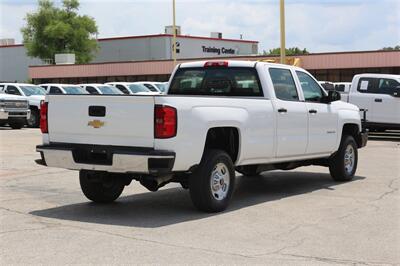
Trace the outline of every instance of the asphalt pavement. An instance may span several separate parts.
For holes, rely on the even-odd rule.
[[[0,129],[0,265],[19,264],[202,264],[323,265],[400,265],[400,137],[394,132],[372,136],[367,147],[359,151],[359,162],[357,174],[352,182],[338,183],[331,180],[327,167],[304,167],[285,172],[277,171],[265,173],[258,177],[237,176],[237,186],[230,208],[223,213],[207,214],[199,212],[192,206],[188,191],[174,184],[166,186],[157,192],[148,192],[135,181],[126,188],[121,198],[109,205],[99,205],[89,202],[80,191],[77,171],[43,167],[34,163],[39,157],[34,147],[42,142],[39,129],[11,130],[5,127]]]

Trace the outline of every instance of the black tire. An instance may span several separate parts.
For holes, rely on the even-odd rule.
[[[40,115],[39,110],[35,109],[31,109],[31,112],[30,117],[31,118],[27,119],[27,123],[28,127],[32,128],[36,128],[39,127],[40,121]]]
[[[231,158],[226,152],[219,150],[206,150],[203,156],[200,164],[189,178],[189,189],[191,198],[193,203],[197,209],[207,212],[219,212],[225,210],[228,206],[233,193],[235,184],[235,170]],[[213,187],[212,189],[211,182],[213,178],[219,175],[212,175],[213,171],[218,171],[217,167],[220,167],[220,173],[223,173],[226,179],[226,181],[221,181],[214,183]],[[217,199],[219,196],[217,192],[213,192],[213,189],[218,187],[226,194]],[[226,183],[229,179],[229,184]]]
[[[122,179],[116,174],[101,172],[89,171],[81,170],[79,174],[80,182],[81,189],[84,195],[90,200],[97,203],[109,203],[114,201],[120,196],[124,189],[125,185]]]
[[[352,180],[356,171],[358,162],[358,148],[356,142],[352,136],[343,136],[341,142],[339,149],[329,160],[329,167],[330,173],[332,177],[335,181],[348,181]],[[346,151],[347,147],[351,147],[353,154],[351,167],[345,163]]]
[[[12,121],[14,122],[9,122],[10,127],[13,129],[20,129],[24,126],[24,122],[22,121]]]
[[[256,176],[260,174],[262,172],[258,170],[258,165],[247,165],[245,166],[240,166],[236,168],[236,171],[240,173],[245,176]]]

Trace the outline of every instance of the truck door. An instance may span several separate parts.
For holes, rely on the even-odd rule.
[[[276,129],[277,139],[276,157],[281,157],[300,156],[305,154],[307,144],[308,126],[308,120],[307,111],[305,103],[300,101],[299,96],[292,73],[289,69],[279,68],[268,68],[274,89],[276,98],[273,102],[277,116]]]
[[[353,87],[350,88],[350,92],[348,98],[348,102],[355,105],[361,109],[366,109],[368,110],[367,115],[367,121],[370,122],[373,116],[374,111],[373,108],[373,100],[374,102],[373,96],[374,96],[371,92],[371,88],[373,87],[374,79],[372,78],[360,78],[353,88]]]
[[[296,71],[304,97],[306,104],[308,115],[308,144],[306,153],[309,154],[328,153],[334,151],[338,135],[337,129],[338,121],[338,114],[332,110],[331,105],[322,102],[324,94],[321,88],[315,80],[307,73],[300,71]]]
[[[386,78],[376,78],[370,91],[374,94],[372,104],[373,113],[371,119],[372,122],[386,124],[400,124],[400,98],[394,96],[394,92],[400,93],[399,89],[400,83],[394,79]]]

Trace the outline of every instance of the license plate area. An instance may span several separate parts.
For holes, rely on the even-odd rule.
[[[88,164],[105,165],[112,165],[112,161],[113,153],[109,150],[104,148],[94,147],[78,147],[80,148],[75,148],[72,150],[73,158],[76,163]]]

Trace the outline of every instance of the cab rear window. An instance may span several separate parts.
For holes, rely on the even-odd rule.
[[[169,89],[168,94],[175,95],[192,95],[225,96],[237,96],[254,97],[263,96],[263,94],[257,72],[254,68],[235,68],[212,67],[208,68],[184,68],[178,69],[174,76]]]

